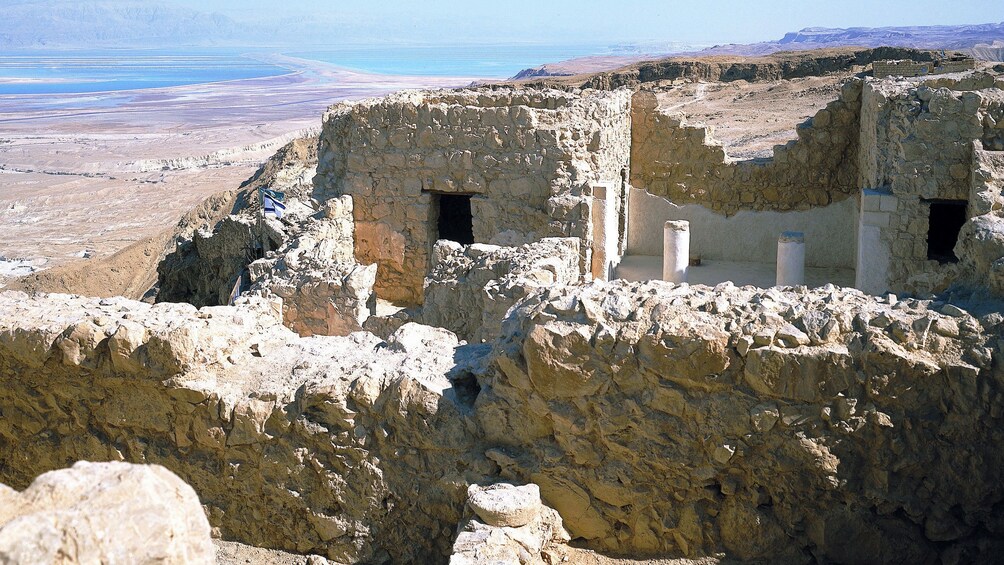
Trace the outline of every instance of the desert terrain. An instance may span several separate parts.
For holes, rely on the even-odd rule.
[[[0,288],[13,276],[81,261],[94,262],[163,232],[200,201],[219,191],[236,188],[282,145],[305,132],[319,129],[324,108],[338,101],[374,96],[403,89],[454,86],[470,83],[471,78],[404,77],[357,73],[323,63],[275,55],[267,61],[288,68],[290,73],[273,77],[155,89],[74,95],[0,96],[0,244]],[[147,244],[138,254],[156,260],[160,250]]]
[[[743,81],[707,83],[690,83],[663,90],[658,95],[661,109],[685,113],[688,123],[702,123],[714,127],[715,139],[723,143],[729,156],[738,159],[771,158],[773,146],[785,143],[796,138],[795,128],[837,97],[842,83],[850,77],[850,72],[830,75],[760,83]]]

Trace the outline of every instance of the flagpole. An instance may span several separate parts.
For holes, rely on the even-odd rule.
[[[265,232],[264,225],[265,216],[264,195],[261,187],[259,187],[258,191],[260,207],[260,214],[258,220],[259,235],[260,235],[263,254],[263,259],[269,251],[269,247],[268,238]]]

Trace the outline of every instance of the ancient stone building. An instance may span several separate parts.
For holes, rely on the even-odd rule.
[[[999,88],[970,90],[951,85],[937,89],[905,82],[868,82],[863,92],[862,107],[861,202],[857,286],[872,293],[884,290],[927,292],[943,288],[961,276],[957,246],[962,228],[969,219],[1001,208],[999,187],[984,187],[980,183],[986,180],[985,170],[996,166],[993,161],[979,158],[984,145],[996,146],[1004,131],[997,126],[1004,117],[1004,95]],[[972,204],[983,196],[991,200],[982,211]]]
[[[989,273],[974,281],[972,269],[959,269],[967,263],[968,243],[959,239],[968,221],[1001,208],[999,162],[987,148],[1002,149],[1002,92],[994,80],[940,79],[932,87],[916,81],[849,81],[838,98],[797,130],[798,139],[776,148],[772,159],[740,161],[730,159],[705,126],[689,126],[683,116],[660,113],[649,93],[634,95],[631,185],[635,187],[630,205],[629,254],[660,255],[658,231],[665,220],[690,220],[696,237],[692,252],[709,259],[773,263],[778,233],[794,228],[805,232],[808,266],[839,269],[854,274],[843,280],[830,280],[877,294],[888,291],[922,294],[942,290],[960,278],[987,287]],[[1000,237],[983,230],[980,237],[1004,253]],[[972,202],[986,201],[979,210]]]
[[[345,194],[353,196],[356,237],[356,257],[360,262],[378,264],[376,291],[383,299],[421,301],[423,280],[429,269],[432,246],[440,236],[461,243],[520,245],[548,237],[575,237],[591,243],[592,186],[602,183],[611,187],[611,200],[623,203],[630,152],[630,93],[626,91],[574,93],[504,89],[488,91],[414,92],[333,107],[324,118],[314,196],[318,201]],[[591,263],[591,245],[582,245],[582,267]]]
[[[325,118],[313,185],[291,195],[286,216],[255,222],[251,212],[196,236],[161,280],[164,295],[221,300],[236,269],[245,268],[251,284],[232,307],[1,293],[0,303],[0,483],[26,489],[35,475],[82,459],[162,463],[194,487],[213,527],[225,538],[353,563],[485,560],[485,539],[520,545],[522,563],[565,562],[548,548],[574,538],[578,545],[625,556],[725,557],[753,562],[932,563],[996,562],[1004,550],[1004,449],[1004,301],[962,290],[921,297],[960,282],[1004,296],[1004,85],[989,75],[909,81],[854,79],[768,159],[733,160],[708,129],[659,109],[650,93],[510,89],[407,93],[333,107]],[[631,259],[661,260],[665,225],[689,221],[693,252],[709,263],[774,264],[779,233],[800,229],[807,264],[849,277],[847,286],[701,284],[616,280]],[[503,521],[481,497],[502,482],[521,485],[529,504]],[[376,316],[372,289],[386,299],[423,304]],[[247,242],[264,238],[265,258],[247,260]]]
[[[693,234],[692,254],[705,260],[773,264],[781,231],[796,230],[806,234],[806,266],[823,270],[822,281],[857,287],[870,292],[925,293],[942,289],[960,276],[955,246],[964,223],[976,214],[967,207],[980,174],[973,169],[992,162],[976,158],[974,141],[982,144],[980,151],[995,149],[1001,143],[1002,94],[991,79],[940,78],[934,88],[922,82],[850,79],[838,97],[797,130],[797,139],[775,149],[770,159],[732,160],[707,126],[689,124],[684,116],[661,111],[652,92],[493,90],[409,93],[333,107],[326,115],[313,198],[319,201],[342,195],[353,196],[357,261],[378,264],[376,294],[392,300],[421,303],[423,279],[431,268],[430,251],[438,238],[465,243],[520,245],[549,237],[578,237],[582,277],[614,278],[621,255],[660,258],[663,224],[668,220],[690,220]]]

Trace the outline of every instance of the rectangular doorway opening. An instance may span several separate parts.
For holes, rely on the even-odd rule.
[[[927,240],[928,248],[927,259],[936,260],[940,263],[957,263],[959,258],[953,253],[960,231],[967,218],[967,208],[968,202],[964,200],[926,199],[921,201],[930,206],[928,234]]]
[[[455,194],[433,193],[433,204],[438,211],[437,228],[437,239],[444,239],[465,245],[474,244],[473,227],[473,219],[470,194]]]

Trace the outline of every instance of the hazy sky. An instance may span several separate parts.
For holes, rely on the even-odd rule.
[[[308,16],[378,29],[382,27],[410,35],[406,40],[443,42],[442,33],[455,32],[458,36],[527,41],[580,40],[584,42],[620,40],[633,41],[656,40],[701,43],[747,42],[780,38],[786,32],[808,27],[867,27],[1004,22],[1004,0],[844,0],[839,2],[812,0],[773,1],[739,0],[498,0],[487,2],[454,0],[163,0],[171,3],[208,11],[217,11],[239,20],[251,21],[260,19]]]

